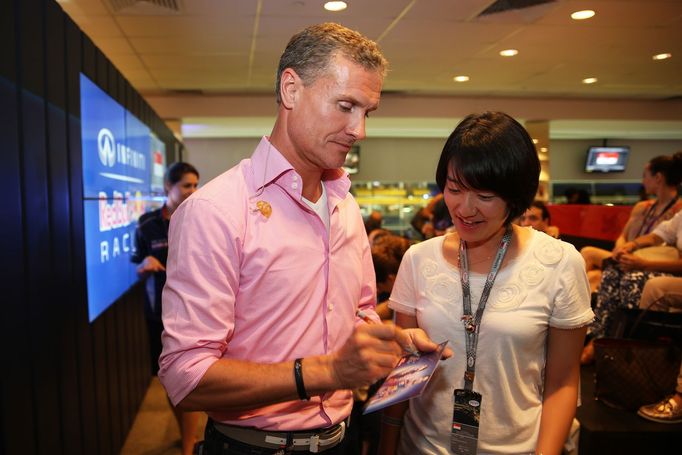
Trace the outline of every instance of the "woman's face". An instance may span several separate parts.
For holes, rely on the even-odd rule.
[[[167,205],[174,210],[176,208],[186,199],[198,189],[198,178],[196,174],[192,173],[185,173],[179,181],[171,185],[166,184],[167,196]]]
[[[485,244],[488,240],[498,241],[497,235],[504,226],[508,215],[508,208],[506,203],[502,198],[491,192],[479,190],[467,189],[456,182],[450,173],[445,189],[444,199],[459,237],[467,242],[470,247],[474,247]]]
[[[651,165],[647,164],[644,169],[642,177],[642,184],[647,195],[656,194],[658,183],[655,175],[651,173],[650,166]]]

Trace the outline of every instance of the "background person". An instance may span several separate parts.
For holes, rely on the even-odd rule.
[[[485,453],[532,453],[559,454],[568,434],[578,401],[579,357],[586,328],[593,318],[589,302],[589,289],[581,257],[571,245],[510,222],[530,206],[537,190],[540,166],[531,138],[520,124],[504,113],[488,112],[467,116],[457,127],[445,143],[436,172],[436,180],[444,195],[456,231],[412,246],[403,259],[389,302],[401,327],[422,327],[434,341],[448,340],[456,354],[439,365],[422,395],[387,409],[383,423],[381,454],[449,454],[453,419],[453,395],[456,389],[470,389],[481,394],[478,451]],[[470,309],[466,304],[466,289],[470,291]],[[490,289],[489,297],[482,297],[484,286]]]
[[[591,204],[590,194],[587,190],[583,189],[579,189],[572,187],[565,189],[564,195],[566,199],[566,204],[577,204],[586,205]]]
[[[682,212],[678,212],[673,218],[660,224],[650,233],[623,244],[614,251],[613,258],[608,259],[604,268],[595,306],[596,320],[588,330],[589,342],[585,345],[581,358],[582,364],[590,364],[594,358],[594,339],[606,336],[610,331],[611,317],[618,308],[638,308],[645,284],[653,277],[662,276],[682,275],[682,260],[680,256],[682,249]],[[659,246],[665,244],[671,246],[673,255],[669,256],[647,258],[633,253],[637,250],[653,246]]]
[[[654,277],[647,281],[642,292],[642,296],[639,307],[653,311],[682,311],[682,277]],[[638,411],[638,415],[648,420],[660,423],[682,423],[682,364],[677,379],[676,391],[672,395],[664,397],[658,402],[640,407]]]
[[[367,218],[364,222],[366,233],[369,235],[372,231],[377,230],[382,228],[383,219],[383,215],[377,210],[373,210],[367,217]]]
[[[373,264],[376,278],[377,292],[377,303],[376,312],[382,320],[393,320],[393,312],[388,306],[388,299],[392,290],[399,267],[403,257],[410,245],[410,241],[403,237],[391,234],[380,237],[371,248]]]
[[[163,314],[164,327],[160,377],[173,402],[186,410],[205,410],[209,414],[203,450],[205,454],[273,453],[279,451],[338,453],[352,402],[351,389],[368,385],[387,375],[400,358],[403,345],[431,351],[437,347],[418,331],[401,331],[392,324],[381,324],[374,310],[376,294],[369,244],[358,205],[349,192],[351,180],[341,169],[351,145],[365,137],[366,116],[378,107],[386,62],[376,44],[358,33],[336,24],[326,23],[308,27],[292,37],[280,59],[276,82],[277,116],[271,135],[262,139],[252,156],[208,183],[177,210],[172,221]],[[378,323],[368,325],[355,315],[360,308]]]
[[[555,238],[559,238],[559,228],[556,226],[551,226],[551,220],[549,211],[543,201],[535,200],[527,210],[517,219],[520,226],[529,226],[538,231],[543,232]]]
[[[644,191],[647,195],[655,195],[654,199],[646,200],[639,202],[633,206],[630,216],[621,233],[615,242],[614,251],[625,243],[635,238],[649,233],[661,222],[672,218],[682,207],[682,202],[678,196],[678,187],[682,181],[682,152],[678,152],[671,156],[658,156],[649,161],[645,166],[642,177],[642,183]],[[602,262],[611,256],[613,252],[588,245],[580,250],[586,264],[586,268],[593,292],[597,291],[601,278]]]
[[[393,321],[393,312],[388,306],[388,299],[403,256],[410,244],[408,239],[386,231],[383,235],[376,237],[371,246],[372,260],[376,277],[377,297],[376,312],[383,321]],[[380,429],[380,413],[371,413],[363,415],[364,407],[369,396],[373,395],[382,383],[383,379],[368,387],[363,387],[353,390],[354,404],[351,419],[351,424],[346,436],[348,440],[345,446],[345,455],[367,455],[376,453],[378,444]],[[379,232],[375,230],[371,233]]]
[[[145,319],[147,324],[152,375],[156,375],[159,369],[159,357],[161,353],[161,335],[164,327],[161,319],[162,309],[162,291],[166,281],[166,265],[168,253],[168,230],[171,216],[183,201],[196,191],[199,183],[199,172],[190,163],[176,162],[167,169],[164,178],[164,187],[167,199],[161,208],[142,215],[138,222],[135,239],[135,251],[130,259],[135,263],[139,264],[136,269],[138,275],[145,280]],[[172,405],[173,412],[180,428],[183,455],[191,454],[195,443],[197,427],[200,419],[200,412],[182,412]]]

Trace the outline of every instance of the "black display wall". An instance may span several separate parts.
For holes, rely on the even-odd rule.
[[[88,323],[84,256],[79,81],[81,71],[152,129],[166,145],[169,162],[179,158],[180,143],[134,89],[53,0],[0,0],[0,197],[1,230],[0,235],[0,268],[2,275],[0,294],[0,328],[2,347],[0,383],[0,454],[118,454],[150,381],[147,340],[144,324],[142,286],[136,285],[92,324]]]

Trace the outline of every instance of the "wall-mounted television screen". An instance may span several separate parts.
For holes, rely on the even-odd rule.
[[[81,73],[80,77],[84,223],[88,304],[89,319],[91,323],[138,280],[135,268],[130,259],[134,249],[135,230],[139,216],[151,209],[163,203],[163,178],[166,162],[165,144],[154,135],[148,127]]]
[[[359,169],[359,157],[360,149],[358,145],[353,145],[347,154],[343,167],[344,170],[349,174],[356,174]]]
[[[626,168],[630,150],[628,146],[593,146],[588,149],[585,167],[585,172],[623,172]]]

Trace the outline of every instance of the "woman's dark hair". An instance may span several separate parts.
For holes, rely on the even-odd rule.
[[[651,174],[662,173],[667,185],[672,186],[678,186],[682,181],[682,151],[680,151],[671,156],[663,155],[665,156],[657,156],[649,161],[649,169]]]
[[[530,206],[537,192],[540,170],[540,164],[534,144],[524,127],[507,114],[500,112],[486,112],[467,116],[455,129],[445,143],[436,171],[436,182],[442,191],[446,191],[447,178],[452,177],[461,188],[492,192],[504,200],[508,207],[507,223],[521,215]]]
[[[185,174],[190,173],[196,174],[197,178],[200,177],[199,173],[196,168],[192,165],[188,163],[184,162],[176,162],[168,167],[164,176],[164,182],[167,184],[172,186],[181,180]]]

